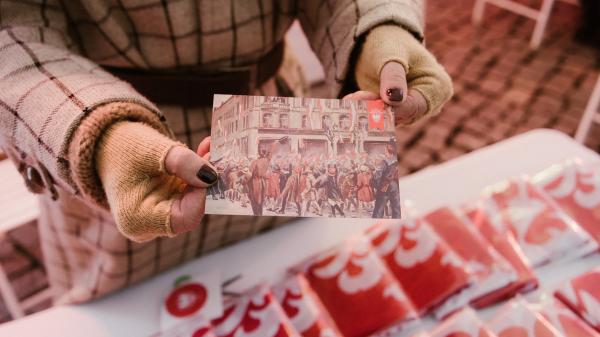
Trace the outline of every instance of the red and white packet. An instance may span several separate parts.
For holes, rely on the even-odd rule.
[[[561,209],[540,189],[529,181],[526,176],[515,179],[511,179],[486,188],[485,192],[492,202],[490,208],[496,207],[498,211],[493,211],[493,214],[500,214],[508,231],[512,232],[533,266],[538,267],[558,260],[574,258],[588,254],[597,249],[597,245],[587,233],[580,228],[578,224]]]
[[[200,322],[221,316],[223,310],[222,305],[221,277],[219,272],[214,271],[198,275],[182,275],[176,278],[173,287],[169,290],[162,303],[160,314],[160,327],[161,331],[168,331],[178,326],[183,327],[185,321]]]
[[[593,270],[574,278],[561,286],[555,293],[555,296],[587,322],[590,325],[598,331],[600,331],[600,266]]]
[[[429,334],[432,337],[494,337],[496,336],[479,318],[473,309],[467,307],[453,314],[435,327]]]
[[[470,287],[465,289],[451,300],[443,304],[435,313],[437,317],[444,317],[455,310],[467,304],[478,300],[492,293],[508,286],[516,279],[516,274],[505,259],[494,250],[474,227],[468,218],[449,207],[443,207],[427,213],[424,218],[431,226],[466,263],[468,268],[473,272],[475,283]]]
[[[357,236],[345,241],[340,245],[309,259],[296,268],[303,272],[311,287],[316,293],[341,332],[346,337],[359,337],[375,334],[381,331],[399,331],[417,319],[417,314],[397,280],[393,276],[365,238],[361,236]]]
[[[553,165],[533,176],[531,181],[540,187],[553,199],[584,229],[594,238],[597,243],[600,243],[600,204],[600,162],[585,163],[579,158],[572,158],[562,163]]]
[[[497,302],[513,296],[517,293],[524,293],[536,289],[538,285],[538,281],[528,260],[512,233],[505,230],[504,224],[500,216],[492,216],[489,212],[489,207],[485,206],[492,201],[486,199],[482,199],[474,204],[463,207],[464,213],[471,223],[487,241],[511,266],[516,273],[516,279],[507,286],[478,299],[473,302],[474,307],[483,307]]]
[[[562,334],[540,314],[529,307],[524,300],[519,298],[512,300],[499,309],[495,316],[488,322],[488,326],[497,337],[569,337]]]
[[[238,297],[224,302],[224,315],[212,321],[214,333],[217,337],[300,337],[300,334],[294,328],[281,307],[269,289],[267,285],[261,285]]]
[[[381,257],[400,284],[420,315],[424,315],[451,297],[470,285],[472,280],[471,275],[464,262],[430,226],[419,218],[407,216],[401,220],[385,220],[378,223],[367,230],[365,234],[370,240],[377,254]]]
[[[541,314],[545,318],[560,332],[565,336],[572,337],[600,337],[600,333],[597,332],[574,313],[559,300],[552,296],[546,294],[542,294],[540,299],[534,303],[530,303],[529,306],[534,310]]]
[[[304,337],[343,337],[340,333],[325,308],[309,285],[305,277],[300,274],[296,274],[289,277],[273,287],[273,292],[295,329]]]

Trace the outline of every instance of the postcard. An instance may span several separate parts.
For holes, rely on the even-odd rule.
[[[210,214],[273,216],[370,218],[401,218],[399,179],[394,120],[392,113],[381,101],[356,101],[350,100],[232,95],[215,95],[212,117],[210,160],[216,166],[219,176],[218,183],[208,189],[205,213]]]

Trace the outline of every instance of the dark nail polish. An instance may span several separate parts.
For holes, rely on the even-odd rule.
[[[199,170],[196,175],[201,181],[207,184],[212,185],[216,183],[218,178],[218,176],[216,172],[209,166],[205,164]]]
[[[388,97],[391,101],[402,101],[403,99],[403,92],[401,89],[397,88],[390,88],[392,89],[387,89],[386,93]]]

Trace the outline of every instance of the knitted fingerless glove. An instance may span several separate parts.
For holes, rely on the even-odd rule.
[[[444,69],[430,52],[408,31],[398,25],[382,25],[374,28],[367,35],[355,68],[355,78],[360,89],[379,93],[380,74],[384,65],[389,62],[399,62],[405,69],[409,88],[419,91],[424,97],[428,105],[427,115],[436,114],[441,108],[452,96],[453,92],[452,81]]]
[[[179,178],[169,175],[164,166],[164,160],[168,152],[173,146],[185,146],[167,137],[145,123],[123,121],[111,125],[103,134],[98,144],[95,158],[97,171],[105,191],[107,201],[114,216],[120,232],[131,240],[140,242],[152,239],[158,236],[174,236],[170,222],[171,206],[176,195],[182,192],[185,185]]]

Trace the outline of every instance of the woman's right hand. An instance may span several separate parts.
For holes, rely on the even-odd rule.
[[[137,122],[119,122],[109,127],[102,136],[95,157],[97,170],[103,185],[107,200],[120,232],[131,240],[140,242],[150,240],[160,236],[172,236],[195,229],[199,225],[204,214],[206,189],[217,182],[218,177],[215,168],[207,161],[211,138],[206,138],[199,146],[196,153],[184,145],[165,136],[148,125]]]

